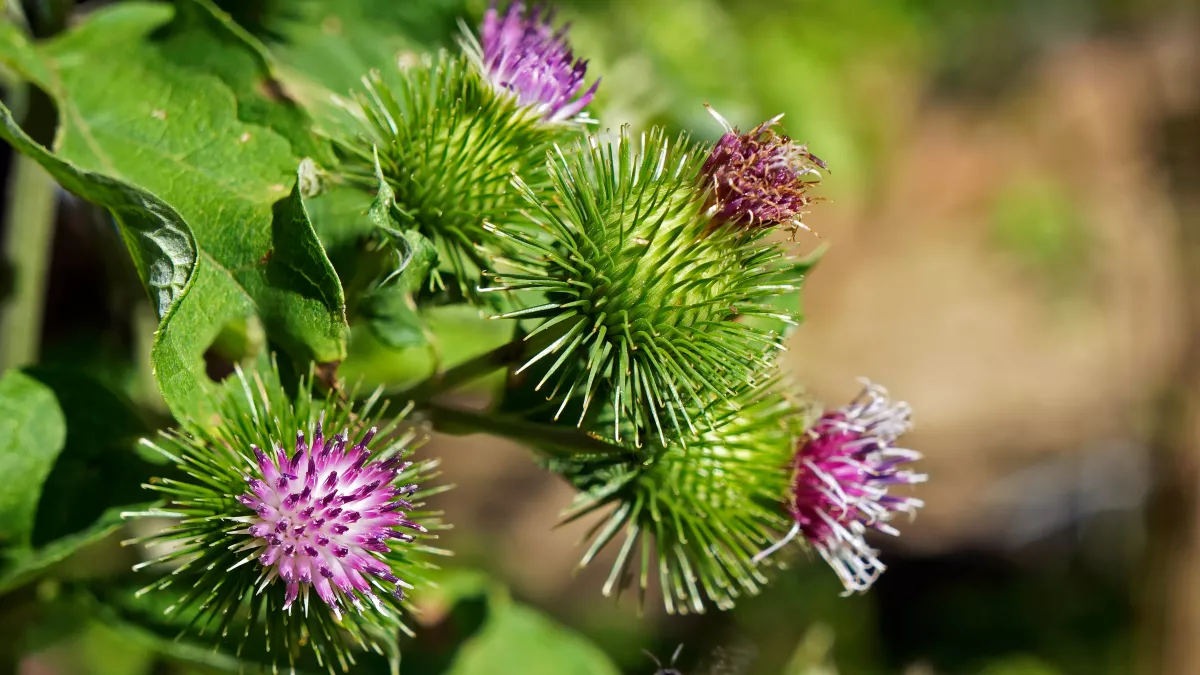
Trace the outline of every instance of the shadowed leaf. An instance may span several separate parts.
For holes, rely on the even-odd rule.
[[[42,486],[63,446],[66,431],[63,416],[51,390],[23,373],[9,370],[0,380],[0,476],[4,476],[6,485],[0,492],[0,546],[11,545],[23,546],[29,543]]]

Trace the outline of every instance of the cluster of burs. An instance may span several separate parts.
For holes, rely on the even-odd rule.
[[[796,255],[803,217],[827,165],[780,132],[778,116],[743,132],[713,111],[715,144],[670,135],[661,129],[609,131],[587,113],[601,81],[569,47],[567,31],[547,12],[518,3],[488,9],[479,27],[464,28],[457,47],[369,73],[325,124],[338,161],[302,171],[300,188],[318,205],[331,186],[360,196],[363,230],[349,257],[330,252],[346,290],[348,313],[373,327],[379,340],[403,345],[408,334],[438,336],[421,319],[424,308],[465,303],[514,328],[511,345],[436,375],[409,397],[329,388],[328,378],[306,377],[298,392],[282,385],[278,368],[240,371],[213,401],[220,423],[188,426],[147,441],[187,475],[153,483],[175,525],[148,538],[177,569],[145,592],[172,590],[200,627],[217,635],[244,630],[247,640],[264,634],[286,655],[310,644],[319,657],[344,665],[355,647],[402,628],[410,590],[423,584],[443,551],[434,544],[443,521],[427,506],[437,462],[413,451],[425,428],[451,421],[469,432],[471,418],[429,414],[431,386],[464,383],[488,365],[508,372],[489,419],[504,419],[544,466],[578,489],[566,517],[594,522],[583,565],[608,548],[614,561],[602,593],[657,593],[669,612],[705,612],[761,591],[779,564],[816,554],[829,563],[849,592],[866,590],[885,568],[863,536],[872,530],[895,535],[893,516],[914,511],[921,502],[888,490],[925,479],[903,467],[918,455],[895,444],[909,426],[909,409],[869,382],[851,403],[822,412],[779,368],[786,338],[799,322],[799,290],[815,260]]]

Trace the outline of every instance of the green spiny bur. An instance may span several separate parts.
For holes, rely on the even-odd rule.
[[[394,192],[401,227],[416,229],[436,243],[443,269],[451,274],[466,294],[473,294],[482,269],[487,268],[496,242],[483,231],[485,222],[512,225],[521,222],[522,197],[511,188],[511,175],[518,172],[532,191],[542,195],[548,189],[544,157],[555,141],[567,138],[579,128],[576,122],[551,122],[518,103],[516,98],[486,82],[468,56],[443,53],[401,71],[400,77],[386,78],[376,71],[364,78],[364,89],[356,94],[355,112],[360,120],[357,136],[334,138],[344,157],[342,169],[345,179],[367,190],[376,189],[375,151],[384,177]],[[436,273],[430,279],[436,287],[442,278]]]
[[[557,418],[577,398],[581,425],[596,399],[608,401],[614,411],[613,434],[620,441],[623,420],[631,421],[639,445],[645,429],[657,433],[659,443],[696,432],[696,420],[715,403],[730,400],[759,380],[759,374],[773,367],[773,353],[781,347],[781,335],[743,321],[748,317],[766,317],[795,324],[795,316],[768,303],[777,296],[798,292],[802,275],[780,247],[766,239],[767,231],[716,224],[706,203],[708,193],[699,174],[705,151],[682,136],[672,142],[657,128],[636,142],[624,133],[613,143],[593,138],[570,153],[559,149],[548,169],[554,195],[548,200],[526,182],[515,180],[545,236],[532,236],[516,228],[492,227],[516,252],[497,262],[503,268],[488,291],[544,292],[546,302],[502,316],[545,320],[528,335],[530,357],[518,373],[538,363],[536,389],[550,384],[549,399],[560,401]]]
[[[789,526],[784,507],[789,481],[788,465],[808,417],[809,406],[770,384],[766,388],[745,393],[713,414],[712,421],[682,444],[650,448],[650,460],[636,454],[621,458],[549,462],[549,466],[581,490],[567,515],[567,521],[607,509],[608,516],[594,527],[591,543],[580,564],[587,566],[604,547],[619,544],[617,558],[603,590],[606,596],[623,590],[632,569],[639,596],[643,596],[652,577],[657,577],[668,613],[704,612],[709,605],[728,610],[739,596],[756,594],[768,579],[751,559]]]

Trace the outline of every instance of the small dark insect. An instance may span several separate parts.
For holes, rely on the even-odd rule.
[[[818,157],[810,153],[805,150],[802,154],[808,159],[821,168],[828,171],[828,167],[827,163]]]
[[[669,664],[665,667],[654,654],[646,650],[642,650],[656,665],[658,669],[654,675],[684,675],[674,667],[683,647],[681,643],[676,649],[671,658]]]

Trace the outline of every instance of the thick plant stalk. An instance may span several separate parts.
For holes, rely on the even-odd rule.
[[[439,404],[431,404],[424,412],[424,416],[429,420],[437,431],[453,435],[468,435],[483,433],[513,441],[541,451],[553,457],[565,458],[585,456],[613,456],[628,453],[632,456],[632,450],[609,443],[569,427],[557,425],[547,425]]]
[[[516,363],[521,357],[524,351],[523,340],[517,339],[446,370],[435,373],[425,380],[402,392],[389,396],[390,401],[403,405],[411,401],[418,407],[422,407],[432,398],[490,374],[496,370]]]
[[[12,294],[0,310],[0,368],[6,369],[30,364],[37,361],[40,343],[49,260],[54,231],[56,186],[53,180],[36,161],[18,154],[15,158],[8,191],[9,199],[5,209],[6,234],[3,254],[13,269]]]

